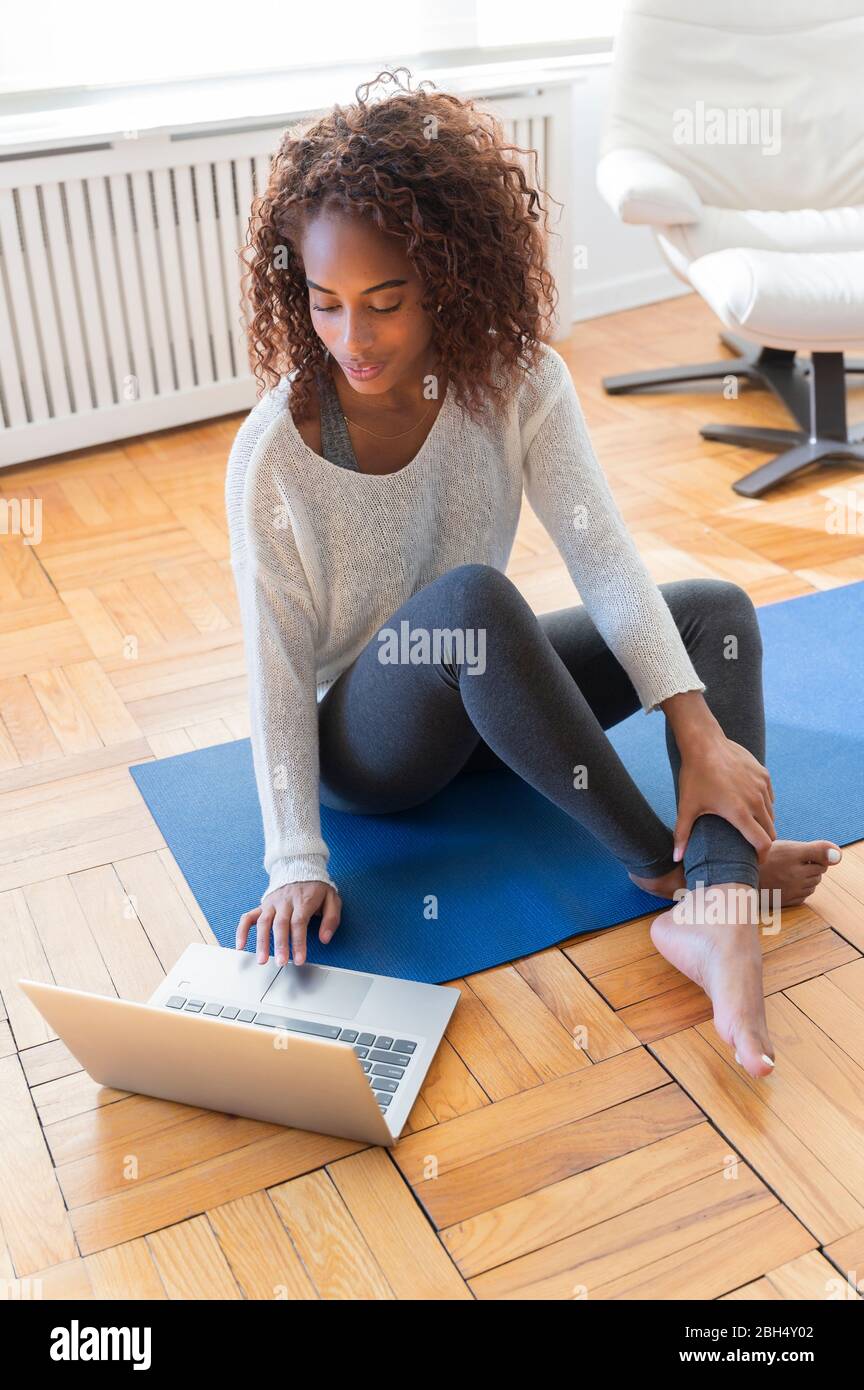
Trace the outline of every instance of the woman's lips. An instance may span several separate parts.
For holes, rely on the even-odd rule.
[[[360,380],[371,380],[383,371],[385,364],[379,363],[358,367],[343,363],[343,368],[348,375],[353,379]]]

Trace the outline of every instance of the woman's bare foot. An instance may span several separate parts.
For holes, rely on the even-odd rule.
[[[661,955],[708,994],[713,1006],[714,1023],[720,1037],[734,1049],[736,1059],[754,1078],[770,1074],[775,1062],[765,1014],[761,953],[755,890],[745,885],[732,883],[687,891],[677,904],[654,920],[650,929],[651,939]]]
[[[837,845],[827,840],[804,842],[778,839],[772,842],[765,860],[759,867],[759,878],[760,888],[780,890],[782,906],[792,906],[803,902],[814,892],[826,870],[831,866],[840,862],[843,854]]]
[[[827,868],[840,861],[842,855],[838,846],[826,840],[803,842],[779,839],[772,842],[765,860],[759,867],[759,889],[779,890],[781,905],[790,906],[800,904],[814,892]],[[635,884],[646,891],[668,899],[673,898],[676,890],[685,887],[684,867],[679,864],[668,874],[655,878],[643,878],[632,874],[628,875]]]

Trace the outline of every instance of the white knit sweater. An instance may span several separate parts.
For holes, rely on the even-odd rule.
[[[262,397],[238,431],[227,463],[226,500],[232,563],[241,609],[249,684],[252,751],[265,838],[266,895],[281,885],[306,879],[334,883],[327,870],[329,851],[320,828],[317,701],[405,600],[435,578],[465,562],[484,563],[505,571],[519,520],[522,489],[555,543],[593,622],[632,681],[646,713],[675,693],[703,689],[664,599],[641,560],[594,454],[570,372],[559,353],[543,344],[538,368],[527,371],[509,408],[491,411],[481,426],[461,414],[450,387],[432,428],[415,459],[396,473],[372,476],[329,463],[303,443],[287,405],[289,376]]]

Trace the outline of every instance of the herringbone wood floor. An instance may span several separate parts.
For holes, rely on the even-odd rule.
[[[222,506],[225,462],[239,416],[0,473],[0,496],[43,498],[44,538],[35,547],[1,536],[0,835],[0,1279],[27,1280],[47,1298],[576,1298],[796,1299],[855,1294],[844,1278],[864,1266],[864,845],[852,847],[808,905],[786,912],[781,934],[765,938],[765,986],[778,1066],[769,1081],[749,1080],[714,1033],[705,997],[655,954],[645,917],[457,982],[464,994],[403,1138],[393,1152],[105,1090],[90,1080],[15,987],[21,975],[144,1000],[186,943],[212,937],[126,769],[131,764],[247,734],[244,664]],[[706,391],[611,400],[599,388],[601,374],[721,355],[712,316],[692,297],[581,324],[561,350],[568,359],[616,498],[657,581],[699,574],[734,578],[761,604],[864,578],[864,535],[827,533],[825,502],[863,484],[850,468],[825,469],[754,502],[736,496],[729,485],[760,457],[700,441],[697,426],[713,418],[784,425],[783,411],[763,394],[744,390],[736,402]],[[525,509],[509,572],[538,612],[576,601],[565,568],[534,517]],[[588,1024],[588,1051],[573,1048],[572,1029]],[[852,417],[864,415],[864,392],[850,393]]]

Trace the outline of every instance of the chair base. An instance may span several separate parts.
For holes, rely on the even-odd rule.
[[[611,395],[644,392],[656,387],[740,376],[755,387],[770,390],[787,409],[800,428],[794,431],[731,425],[708,425],[699,430],[703,438],[740,446],[769,450],[786,446],[785,451],[733,484],[733,490],[745,497],[756,497],[812,464],[864,460],[864,427],[846,428],[845,375],[864,372],[864,359],[844,361],[842,353],[813,353],[811,359],[800,359],[792,349],[760,348],[731,334],[721,333],[721,341],[738,355],[720,361],[632,373],[603,379],[604,389]]]
[[[730,376],[741,377],[758,389],[768,389],[783,403],[801,427],[807,430],[809,423],[809,388],[810,360],[798,357],[793,350],[759,347],[730,333],[722,332],[719,338],[736,356],[705,363],[648,370],[603,378],[603,389],[610,395],[650,392],[651,388],[723,379]],[[864,359],[850,359],[845,364],[845,373],[864,373]]]
[[[804,430],[788,430],[722,424],[703,426],[700,431],[703,438],[728,444],[765,450],[784,449],[773,458],[733,484],[733,491],[748,498],[758,497],[787,478],[814,464],[854,461],[864,463],[864,424],[848,428],[846,422],[845,367],[842,353],[813,353],[807,379],[809,408]]]
[[[847,442],[821,438],[811,439],[803,432],[749,428],[740,426],[709,425],[699,431],[704,438],[741,446],[765,449],[787,445],[791,446],[768,462],[732,484],[733,490],[742,496],[754,498],[811,464],[843,462],[854,459],[864,464],[864,429],[852,430]]]

